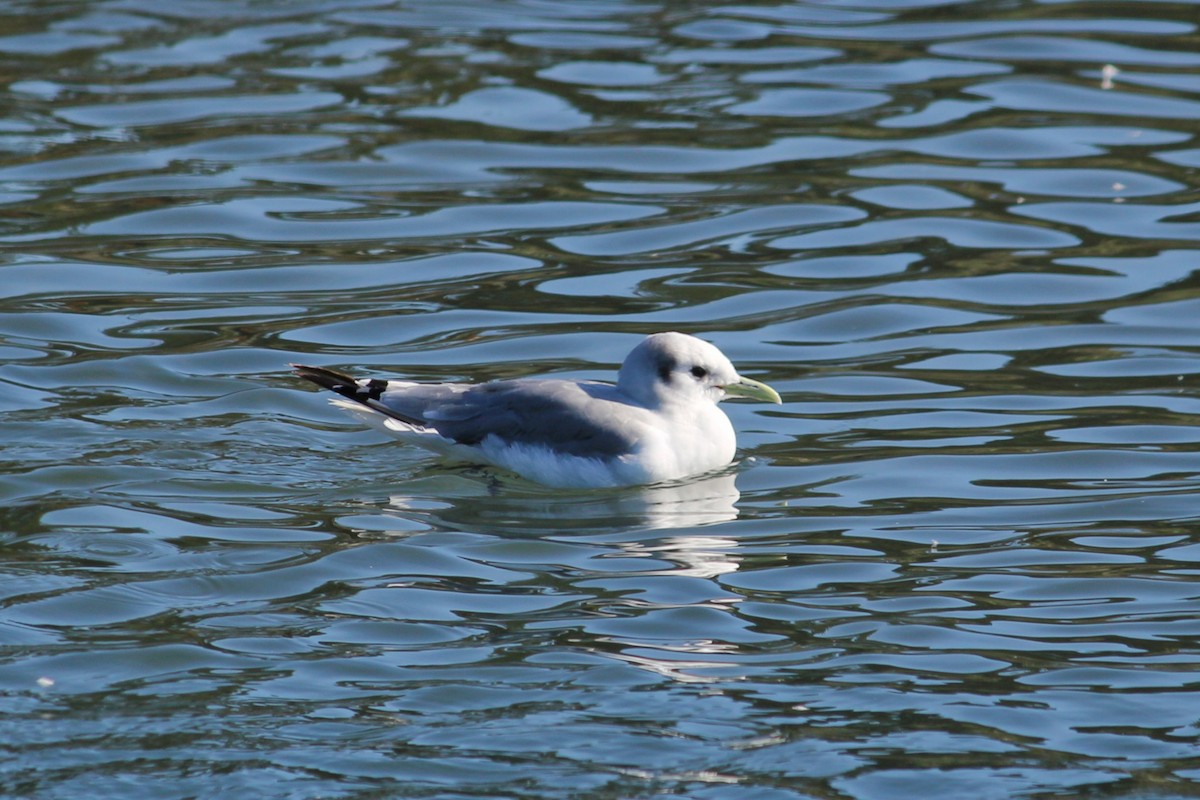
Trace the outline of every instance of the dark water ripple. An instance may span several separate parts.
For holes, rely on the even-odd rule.
[[[1197,431],[1200,51],[1195,3],[931,2],[744,5],[353,0],[276,3],[69,1],[0,7],[0,537],[5,555],[0,586],[0,795],[19,797],[840,798],[1191,797],[1200,785]],[[702,334],[786,396],[783,407],[731,406],[744,458],[730,473],[682,484],[609,492],[555,492],[475,469],[451,468],[361,430],[286,374],[297,360],[430,380],[477,380],[543,374],[606,378],[641,334],[670,327]]]

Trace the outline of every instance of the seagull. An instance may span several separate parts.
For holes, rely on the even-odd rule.
[[[724,467],[734,459],[736,443],[733,425],[716,403],[730,396],[780,403],[780,395],[768,385],[739,375],[729,359],[715,346],[699,338],[676,332],[650,334],[629,353],[619,370],[617,384],[559,379],[498,380],[480,384],[416,382],[381,378],[356,379],[327,368],[292,364],[296,374],[339,395],[330,402],[402,441],[422,446],[453,460],[494,466],[547,486],[563,488],[595,488],[642,485],[687,478]]]

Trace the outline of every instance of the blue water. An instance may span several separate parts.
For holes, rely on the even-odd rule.
[[[915,2],[686,4],[605,2],[313,2],[66,0],[0,7],[0,544],[0,795],[45,798],[629,798],[905,800],[1194,797],[1200,790],[1200,411],[1195,382],[1200,369],[1200,16],[1195,2]],[[287,371],[293,361],[436,382],[545,375],[606,380],[642,335],[669,328],[701,335],[785,395],[782,407],[727,403],[741,446],[734,471],[681,485],[593,492],[546,489],[482,468],[451,466],[364,429]]]

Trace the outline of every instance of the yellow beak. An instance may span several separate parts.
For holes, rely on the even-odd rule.
[[[727,384],[724,388],[727,395],[734,397],[741,397],[779,404],[783,401],[777,391],[764,383],[740,376],[737,382]]]

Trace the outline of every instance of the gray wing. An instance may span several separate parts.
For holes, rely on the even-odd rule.
[[[477,444],[490,435],[515,444],[542,445],[570,455],[601,458],[620,455],[631,451],[640,439],[646,410],[630,405],[611,385],[557,380],[516,380],[494,382],[476,385],[391,383],[378,397],[379,403],[401,418],[417,419],[425,426],[456,442],[467,445]]]

